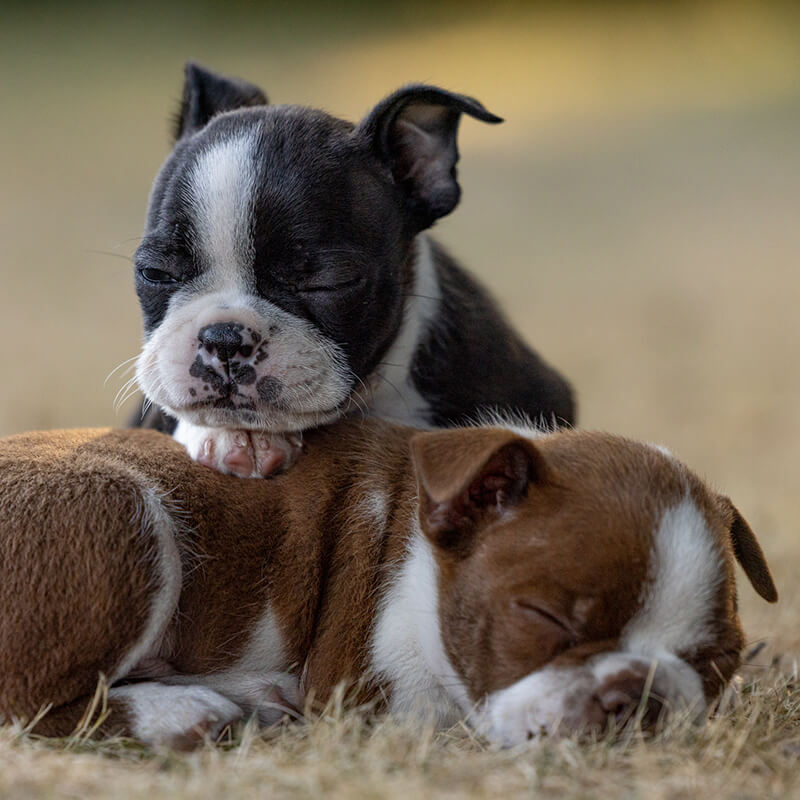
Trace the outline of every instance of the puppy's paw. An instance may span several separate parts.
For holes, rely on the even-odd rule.
[[[267,477],[289,468],[297,459],[302,451],[302,438],[300,434],[271,434],[254,431],[205,427],[192,425],[181,421],[175,430],[174,438],[184,445],[192,458],[202,464],[223,473],[243,477]]]
[[[194,749],[207,739],[214,741],[229,727],[244,715],[241,708],[217,692],[200,685],[180,686],[171,686],[153,682],[145,682],[112,688],[109,692],[109,698],[118,711],[126,714],[128,727],[134,737],[149,745],[183,751]]]
[[[215,435],[205,439],[203,446],[203,454],[197,459],[200,463],[222,472],[240,477],[268,477],[279,472],[287,470],[297,459],[302,451],[302,440],[298,434],[267,434],[251,431],[240,431],[226,431],[220,436]]]

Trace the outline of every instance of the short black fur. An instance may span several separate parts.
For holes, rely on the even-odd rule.
[[[259,295],[283,310],[309,322],[343,350],[355,385],[370,378],[398,334],[413,280],[416,236],[454,208],[461,192],[456,177],[456,134],[461,113],[492,123],[501,121],[475,100],[430,86],[411,85],[387,97],[357,126],[313,109],[295,106],[268,106],[264,92],[247,82],[223,77],[190,63],[176,130],[178,139],[153,188],[145,235],[135,257],[136,283],[147,336],[162,323],[174,292],[191,292],[209,267],[197,246],[192,211],[187,204],[191,167],[204,150],[244,130],[254,131],[258,141],[252,166],[257,191],[253,202],[251,228],[255,288]],[[441,295],[439,310],[410,364],[411,381],[430,407],[425,419],[413,417],[406,421],[444,426],[463,423],[485,410],[509,411],[560,423],[574,423],[575,411],[570,385],[519,339],[484,289],[439,248],[434,246],[433,258]],[[142,424],[170,431],[174,422],[153,408]]]

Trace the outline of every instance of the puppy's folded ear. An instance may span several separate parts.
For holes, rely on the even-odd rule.
[[[229,78],[190,62],[185,65],[185,79],[180,110],[175,119],[174,138],[179,139],[204,127],[214,115],[242,107],[268,104],[267,98],[261,89],[240,79]]]
[[[371,149],[388,167],[395,181],[405,196],[406,204],[419,230],[429,227],[436,219],[449,213],[458,203],[461,191],[456,179],[457,145],[457,131],[462,112],[487,123],[500,123],[502,119],[489,112],[476,99],[418,83],[401,89],[380,102],[356,129],[356,135],[363,137]]]
[[[756,592],[768,602],[773,603],[778,600],[778,594],[763,552],[754,533],[745,519],[729,498],[721,496],[720,501],[731,518],[730,537],[734,554]]]
[[[527,495],[531,482],[541,484],[547,481],[547,467],[541,454],[534,443],[510,431],[497,428],[468,428],[420,433],[411,439],[412,456],[418,482],[420,502],[420,524],[425,533],[438,547],[463,552],[470,547],[473,534],[481,524],[499,517],[519,504]]]

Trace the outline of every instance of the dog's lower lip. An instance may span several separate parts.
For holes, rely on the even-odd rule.
[[[293,410],[281,405],[272,403],[259,403],[258,406],[252,404],[244,406],[247,410],[257,410],[259,407],[265,409],[289,412],[298,414],[323,413],[327,410],[334,410],[339,407],[338,405],[328,409],[322,409],[318,412],[306,412],[299,410]],[[204,408],[211,408],[218,407],[221,401],[223,403],[234,400],[228,396],[222,396],[209,400],[197,401],[180,406],[182,409],[193,410]]]
[[[221,409],[233,412],[239,411],[255,413],[259,412],[259,406],[249,405],[237,407],[232,404],[227,406],[226,402],[231,402],[229,397],[222,397],[214,400],[199,401],[181,406],[175,409],[176,412],[185,411],[196,411]],[[311,411],[288,408],[272,404],[262,404],[260,408],[266,411],[278,412],[298,417],[317,417],[341,411],[349,399],[349,397],[340,403],[332,407]]]

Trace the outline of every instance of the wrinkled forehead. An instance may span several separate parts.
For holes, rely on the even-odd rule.
[[[255,206],[260,200],[285,198],[289,202],[325,200],[334,189],[339,195],[351,185],[350,175],[358,148],[350,135],[352,125],[319,111],[295,106],[272,106],[237,110],[219,115],[198,132],[178,142],[158,176],[151,201],[151,210],[157,210],[163,200],[191,206],[217,194],[238,198]]]
[[[654,448],[603,434],[562,432],[536,441],[537,448],[543,456],[547,468],[543,479],[532,484],[526,500],[508,521],[507,533],[521,548],[530,548],[547,562],[574,564],[575,581],[582,584],[591,572],[614,573],[618,570],[631,570],[634,575],[646,569],[665,516],[691,494],[693,482],[684,466],[667,454]],[[616,580],[615,574],[609,574],[609,580]]]
[[[216,251],[230,239],[231,246],[266,247],[298,242],[313,246],[332,239],[359,242],[396,233],[391,225],[375,224],[390,221],[394,208],[371,159],[367,159],[352,135],[352,125],[315,110],[289,106],[243,109],[218,116],[199,132],[179,142],[158,177],[151,198],[148,229],[168,237],[178,235],[196,251]]]

